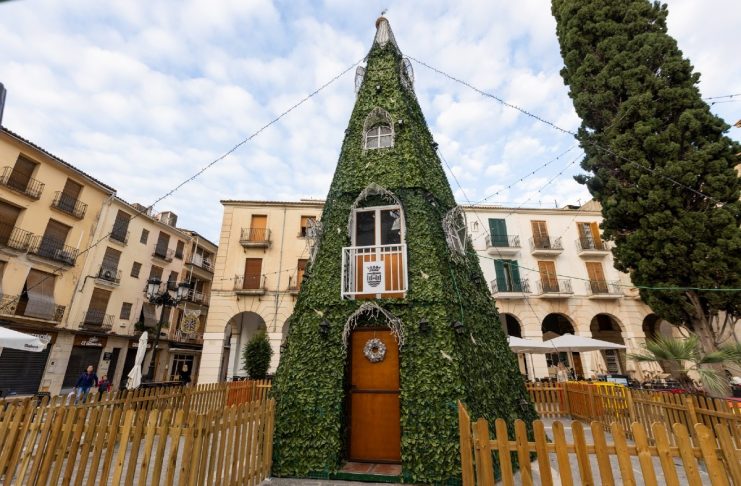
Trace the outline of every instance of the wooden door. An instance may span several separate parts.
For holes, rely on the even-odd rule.
[[[400,386],[398,345],[390,330],[357,329],[351,335],[350,365],[349,418],[350,427],[349,438],[349,459],[354,461],[399,463],[401,430],[400,425]],[[373,364],[364,354],[364,348],[367,342],[374,338],[381,340],[386,347],[384,359]]]
[[[15,164],[9,177],[8,184],[9,186],[21,191],[25,191],[27,188],[33,173],[37,164],[21,156],[19,156]]]
[[[245,269],[243,284],[243,289],[259,289],[261,285],[261,274],[262,258],[246,258]]]
[[[531,221],[531,225],[533,236],[534,243],[536,248],[550,248],[550,241],[546,223],[545,221]]]
[[[267,241],[267,233],[266,229],[267,225],[267,215],[251,215],[250,238],[251,241]]]
[[[545,292],[558,292],[559,290],[555,267],[555,262],[551,261],[537,261],[544,293]]]
[[[603,268],[601,262],[586,262],[586,265],[591,288],[593,293],[607,293],[607,288]]]

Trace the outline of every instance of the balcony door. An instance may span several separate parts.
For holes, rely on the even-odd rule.
[[[506,220],[502,219],[489,218],[489,226],[492,246],[497,247],[509,247],[507,233]]]
[[[586,265],[592,293],[598,294],[607,293],[608,290],[603,268],[601,262],[586,262]]]
[[[250,238],[251,241],[267,241],[267,215],[251,215]]]
[[[245,264],[245,268],[243,282],[243,289],[257,290],[261,288],[262,270],[262,258],[247,258]]]
[[[0,202],[0,245],[7,245],[11,239],[16,223],[22,209],[4,202]]]
[[[82,189],[82,185],[68,178],[61,194],[60,193],[59,207],[65,211],[70,213],[74,213],[76,204],[78,201],[80,193]]]
[[[31,179],[37,164],[21,156],[19,156],[13,168],[8,181],[9,186],[20,191],[25,192]]]
[[[495,260],[495,269],[498,292],[523,292],[517,261],[513,260]]]
[[[356,288],[364,291],[358,298],[403,298],[403,292],[393,292],[404,289],[406,269],[404,265],[403,250],[402,244],[404,240],[401,210],[399,206],[380,207],[359,209],[355,211],[353,239],[353,245],[356,249],[355,262],[355,270]],[[377,262],[380,266],[372,277],[364,268],[370,268],[373,262]],[[373,292],[377,289],[382,292]]]
[[[64,249],[67,237],[71,227],[50,218],[43,236],[39,250],[39,255],[49,258],[64,258],[67,256],[60,254]]]
[[[543,248],[545,249],[550,248],[550,240],[548,231],[546,221],[531,221],[531,226],[533,235],[533,239],[535,248]]]
[[[538,261],[538,265],[541,281],[543,292],[548,293],[555,293],[559,292],[559,288],[554,261]]]
[[[581,245],[582,249],[602,249],[601,240],[599,232],[599,228],[596,222],[579,222],[577,225]]]
[[[111,294],[111,292],[100,288],[95,287],[93,291],[88,309],[85,317],[84,324],[91,326],[102,326],[106,320],[106,313]]]

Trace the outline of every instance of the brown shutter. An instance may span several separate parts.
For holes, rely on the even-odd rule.
[[[541,278],[541,282],[545,290],[552,291],[558,291],[558,285],[556,272],[555,267],[555,262],[551,261],[538,261],[538,266],[540,273]]]
[[[129,214],[121,210],[120,209],[117,213],[112,230],[112,234],[116,237],[121,241],[125,239],[131,217]]]
[[[8,185],[16,189],[24,191],[27,187],[37,164],[22,156],[19,156],[14,166],[8,181]]]
[[[577,222],[577,228],[579,236],[579,239],[582,241],[586,240],[589,223]],[[587,228],[584,227],[586,226]]]
[[[82,185],[70,179],[67,179],[64,188],[62,192],[72,200],[76,200],[79,199],[79,195],[82,189]]]
[[[3,279],[6,262],[2,261],[0,261],[0,299],[3,295],[2,286],[2,281]]]
[[[259,289],[261,282],[261,276],[262,258],[246,258],[245,271],[243,283],[243,289]]]
[[[534,242],[538,248],[546,248],[550,247],[549,237],[546,222],[544,221],[531,221],[531,224]]]
[[[103,258],[103,268],[110,270],[117,271],[119,263],[121,254],[121,251],[115,249],[107,246],[105,254]]]
[[[54,300],[55,275],[31,269],[29,273],[26,282],[26,289],[28,298],[28,302],[25,309],[24,315],[43,319],[52,320],[54,316],[56,307]]]
[[[178,241],[176,247],[175,255],[178,259],[183,257],[184,249],[184,242],[182,241]]]
[[[163,255],[165,255],[167,251],[169,244],[170,236],[164,232],[160,232],[158,238],[156,246],[157,251]]]
[[[597,248],[602,248],[602,242],[599,227],[597,223],[593,221],[590,225],[590,227],[593,239]]]
[[[0,201],[0,244],[6,245],[11,238],[21,209],[6,203]]]
[[[150,327],[154,327],[157,325],[156,310],[155,305],[148,303],[144,303],[142,308],[143,318],[143,322],[145,326]]]
[[[304,275],[306,267],[308,260],[306,259],[300,259],[298,260],[297,269],[297,286],[300,288]]]
[[[267,215],[252,215],[251,217],[250,236],[251,241],[267,241],[267,234],[266,230],[267,224]]]
[[[53,242],[59,245],[64,245],[66,241],[69,232],[71,228],[57,221],[50,219],[47,225],[46,229],[44,233],[44,239],[53,240]]]
[[[162,280],[163,270],[163,268],[155,265],[152,265],[148,279],[157,278],[161,280]]]
[[[95,287],[93,291],[88,309],[91,310],[97,311],[102,314],[106,312],[111,293],[110,291]]]

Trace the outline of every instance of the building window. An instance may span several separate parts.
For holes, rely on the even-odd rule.
[[[142,264],[138,262],[134,262],[132,266],[131,275],[132,277],[137,278],[139,277]]]
[[[316,216],[301,216],[300,231],[300,237],[306,237],[309,230],[316,222]]]
[[[150,232],[146,229],[142,229],[142,231],[140,239],[140,243],[145,244],[147,244],[149,233]]]
[[[363,145],[364,149],[372,149],[393,147],[394,143],[394,139],[393,122],[389,113],[382,109],[377,107],[372,110],[366,118],[364,125],[364,138]]]
[[[399,207],[385,207],[381,208],[357,209],[355,215],[354,246],[396,245],[401,244],[403,238],[402,233],[401,210]]]
[[[130,319],[132,307],[132,303],[123,302],[120,314],[120,319],[126,320]]]
[[[184,246],[184,242],[182,241],[178,241],[176,245],[175,255],[174,256],[179,259],[183,260]]]

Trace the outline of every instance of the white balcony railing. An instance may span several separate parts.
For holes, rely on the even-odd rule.
[[[405,244],[344,247],[342,255],[342,285],[341,294],[343,298],[353,298],[357,296],[364,296],[384,298],[402,298],[408,287],[407,258],[407,249]]]

